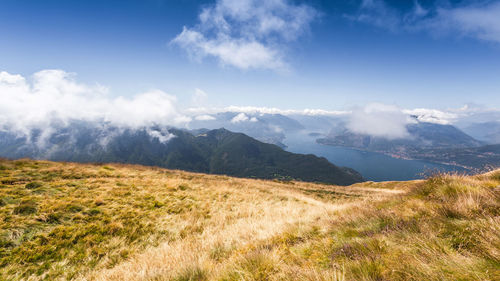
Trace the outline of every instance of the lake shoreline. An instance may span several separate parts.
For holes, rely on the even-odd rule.
[[[459,166],[432,162],[424,160],[407,159],[395,158],[383,153],[367,151],[349,147],[324,145],[317,143],[313,137],[301,133],[301,134],[289,134],[283,142],[287,146],[286,150],[295,153],[313,154],[320,157],[324,157],[332,163],[338,166],[348,167],[354,169],[362,174],[365,179],[372,181],[393,181],[422,179],[437,172],[450,172],[467,173],[468,169]]]

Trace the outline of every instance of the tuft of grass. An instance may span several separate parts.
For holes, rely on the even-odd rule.
[[[277,261],[273,259],[269,253],[264,251],[255,251],[257,252],[252,252],[240,257],[236,264],[231,267],[228,271],[220,280],[226,281],[247,280],[263,281],[270,280],[279,270]]]
[[[69,204],[67,205],[66,206],[66,210],[72,213],[77,213],[82,211],[83,209],[84,211],[84,207],[80,205],[76,204]]]
[[[39,182],[31,182],[27,184],[26,183],[25,188],[30,189],[35,189],[40,187],[44,185],[43,184]]]
[[[171,279],[171,280],[176,281],[203,281],[208,280],[207,272],[200,267],[198,266],[189,266],[181,271],[178,275]]]
[[[231,248],[227,246],[223,243],[219,241],[214,245],[210,251],[210,258],[218,262],[222,261],[223,260],[228,257],[231,253]]]
[[[13,177],[5,177],[1,179],[0,178],[0,183],[4,185],[13,185],[18,182],[18,179]]]
[[[28,215],[35,214],[37,211],[37,205],[35,201],[29,200],[23,200],[19,205],[14,208],[13,212],[14,214],[23,215]]]
[[[115,169],[115,168],[108,166],[102,166],[102,169],[110,171],[114,171]]]
[[[100,198],[96,198],[94,201],[94,204],[97,206],[101,206],[105,204],[105,203],[104,199]]]

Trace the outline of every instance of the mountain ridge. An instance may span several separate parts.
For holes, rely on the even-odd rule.
[[[345,185],[363,181],[362,175],[352,169],[336,166],[324,158],[308,155],[301,155],[285,151],[279,147],[272,144],[263,143],[241,133],[234,133],[225,129],[209,130],[197,130],[194,134],[190,131],[173,128],[164,129],[157,127],[145,128],[136,130],[128,129],[121,130],[113,127],[102,130],[95,128],[90,124],[84,124],[80,126],[66,127],[51,135],[45,141],[45,146],[38,146],[28,142],[26,138],[18,138],[12,135],[0,135],[0,156],[11,158],[26,158],[45,159],[57,161],[85,162],[109,162],[139,164],[206,173],[255,178],[288,180],[292,179],[297,180]]]

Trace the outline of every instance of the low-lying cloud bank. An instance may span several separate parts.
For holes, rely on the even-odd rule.
[[[339,116],[346,115],[351,113],[351,111],[344,111],[340,110],[336,111],[331,111],[319,109],[305,109],[301,110],[283,109],[267,107],[243,106],[226,106],[228,107],[216,108],[207,108],[203,107],[189,108],[186,110],[188,113],[193,115],[202,114],[202,116],[206,116],[208,114],[214,114],[226,112],[234,112],[250,114],[279,114],[287,116],[295,115],[318,116]]]
[[[111,97],[107,88],[100,85],[89,85],[77,82],[74,74],[59,70],[43,70],[28,78],[6,72],[0,72],[0,131],[7,131],[22,136],[29,136],[34,129],[41,130],[48,136],[58,127],[63,127],[75,121],[95,122],[101,126],[111,126],[124,129],[145,129],[150,136],[164,142],[174,137],[167,132],[169,126],[189,128],[192,121],[197,121],[198,125],[216,120],[218,113],[231,112],[235,114],[229,123],[242,125],[256,123],[263,114],[278,114],[294,118],[294,116],[325,117],[332,117],[336,120],[344,120],[347,128],[353,132],[392,139],[409,137],[406,126],[419,121],[445,125],[461,123],[500,121],[500,110],[468,105],[458,109],[441,110],[421,108],[413,109],[404,109],[396,106],[377,103],[344,111],[330,111],[318,109],[286,110],[275,108],[244,106],[230,106],[222,108],[204,108],[200,107],[183,109],[178,105],[176,97],[159,90],[153,90],[130,97]],[[208,94],[197,88],[194,103],[208,100]]]
[[[176,97],[159,90],[152,90],[130,98],[122,97],[109,97],[106,88],[98,85],[91,86],[76,82],[73,74],[60,70],[44,70],[34,74],[29,80],[20,75],[15,75],[0,71],[0,129],[6,129],[20,133],[28,134],[33,129],[49,129],[53,123],[66,124],[74,120],[85,121],[97,121],[120,127],[135,128],[157,125],[181,126],[189,122],[191,118],[181,113],[176,104]]]
[[[363,108],[356,108],[349,117],[346,126],[351,132],[356,133],[369,135],[377,137],[383,137],[389,139],[406,138],[410,136],[407,130],[406,126],[411,123],[416,123],[416,120],[412,118],[396,106],[377,103],[372,103]]]

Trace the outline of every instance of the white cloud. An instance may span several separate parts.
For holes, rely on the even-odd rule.
[[[417,108],[415,109],[407,110],[403,110],[404,113],[415,116],[419,121],[444,125],[450,124],[459,117],[457,114],[434,109]]]
[[[231,119],[231,123],[235,124],[238,123],[249,121],[249,117],[244,113],[240,113]]]
[[[176,98],[159,90],[154,90],[139,94],[131,98],[121,97],[112,98],[108,96],[107,89],[99,85],[91,86],[76,82],[75,75],[59,70],[44,70],[34,74],[30,82],[20,75],[12,75],[6,72],[0,72],[0,129],[6,129],[27,135],[34,128],[50,132],[51,127],[54,123],[65,124],[73,120],[105,122],[117,126],[131,128],[145,127],[157,124],[164,125],[181,126],[191,119],[179,112],[176,103]]]
[[[13,75],[8,73],[4,71],[3,71],[1,72],[0,73],[0,83],[5,84],[13,84],[11,85],[17,84],[21,84],[26,79],[20,75]]]
[[[215,4],[205,7],[199,15],[199,23],[192,28],[184,27],[182,32],[175,37],[172,42],[184,48],[193,59],[200,60],[207,56],[216,57],[222,65],[230,65],[242,69],[268,69],[282,71],[287,69],[283,51],[286,42],[294,41],[307,30],[312,20],[317,16],[317,12],[308,5],[296,5],[287,0],[241,0],[237,1],[229,0],[217,0]]]
[[[401,111],[401,109],[395,106],[377,103],[373,103],[366,106],[367,107],[355,109],[350,116],[346,125],[349,130],[355,133],[371,135],[377,137],[383,137],[389,139],[406,138],[410,136],[407,130],[406,126],[413,122],[409,116]]]
[[[168,130],[164,128],[162,128],[159,130],[154,130],[148,127],[147,129],[146,127],[146,132],[153,138],[159,139],[157,140],[162,143],[166,143],[171,139],[175,137],[175,135],[168,132]]]
[[[216,118],[210,115],[204,114],[203,115],[199,115],[195,117],[195,120],[200,121],[207,121],[216,120]]]
[[[231,119],[231,123],[235,124],[237,123],[246,122],[250,122],[254,123],[259,121],[258,120],[256,117],[250,117],[248,116],[244,113],[240,113]]]
[[[256,41],[249,41],[245,39],[236,39],[225,36],[221,36],[214,40],[207,40],[201,33],[184,28],[183,32],[176,37],[174,41],[187,50],[191,56],[199,59],[207,55],[217,57],[223,65],[231,65],[243,69],[256,68],[282,70],[286,67],[278,50],[274,49]]]

